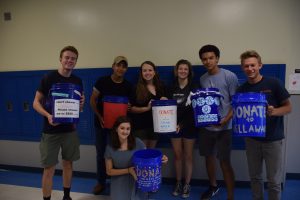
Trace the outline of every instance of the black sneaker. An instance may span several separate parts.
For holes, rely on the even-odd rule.
[[[190,190],[191,188],[189,184],[185,183],[184,188],[183,186],[182,198],[188,198],[190,195]]]
[[[63,197],[63,199],[61,200],[72,200],[72,198],[70,197]]]
[[[209,200],[213,197],[218,193],[219,189],[216,185],[216,187],[214,186],[209,186],[209,187],[201,196],[201,200]]]
[[[182,190],[182,186],[181,182],[177,182],[172,193],[173,196],[179,196],[177,195],[181,194]]]

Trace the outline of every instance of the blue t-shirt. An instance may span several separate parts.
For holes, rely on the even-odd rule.
[[[221,117],[221,119],[225,117],[231,109],[231,103],[232,97],[235,93],[238,86],[238,80],[236,75],[232,72],[228,70],[220,68],[219,72],[216,74],[212,75],[208,74],[208,72],[201,76],[200,79],[200,86],[203,88],[218,88],[222,97],[220,100],[219,113]],[[220,127],[207,127],[205,128],[211,131],[216,131],[227,130],[232,129],[232,120],[230,120],[225,126],[218,128]]]

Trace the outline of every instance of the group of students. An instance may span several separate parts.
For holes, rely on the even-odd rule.
[[[175,99],[177,103],[177,133],[170,136],[174,154],[174,160],[176,175],[176,183],[172,194],[176,196],[180,195],[184,198],[189,197],[193,163],[193,152],[195,140],[199,135],[199,147],[200,155],[205,157],[206,169],[210,184],[207,190],[202,194],[200,199],[211,199],[219,190],[216,179],[216,168],[217,158],[219,160],[227,190],[227,199],[234,200],[234,185],[235,179],[230,157],[232,141],[231,136],[232,125],[231,120],[233,113],[231,106],[231,97],[237,92],[262,92],[266,94],[268,102],[267,113],[266,138],[246,138],[246,152],[253,199],[263,199],[263,179],[262,174],[263,160],[266,165],[269,199],[279,200],[281,196],[282,158],[282,141],[284,137],[283,122],[283,116],[291,111],[291,104],[289,100],[289,94],[280,81],[274,78],[264,77],[259,73],[262,66],[261,57],[256,51],[250,50],[241,54],[241,67],[247,77],[247,82],[240,86],[235,74],[218,66],[220,55],[219,49],[213,45],[204,45],[199,51],[199,57],[207,71],[204,75],[200,76],[200,82],[193,83],[193,70],[190,62],[182,59],[177,62],[174,69],[174,83],[169,87],[165,86],[160,79],[154,63],[150,61],[146,61],[141,64],[137,83],[134,88],[124,77],[128,67],[128,62],[125,56],[119,56],[114,59],[112,66],[112,74],[98,79],[94,85],[90,100],[90,104],[95,115],[94,120],[96,141],[97,169],[97,184],[92,192],[97,195],[102,193],[105,189],[107,175],[111,176],[111,196],[113,200],[122,199],[145,199],[145,194],[135,190],[134,181],[137,177],[130,161],[134,151],[145,148],[155,148],[159,135],[154,133],[151,106],[151,100]],[[33,104],[34,109],[44,117],[44,124],[40,147],[41,161],[44,168],[42,183],[43,196],[44,200],[51,200],[52,180],[58,160],[58,153],[62,148],[64,200],[71,200],[70,193],[72,174],[72,162],[80,159],[79,142],[75,124],[54,124],[52,118],[52,112],[44,106],[51,86],[56,83],[72,83],[82,86],[82,82],[80,78],[72,74],[78,57],[78,51],[72,45],[61,49],[60,58],[61,67],[56,71],[47,74],[42,80],[35,97]],[[192,107],[189,100],[191,91],[199,87],[204,88],[218,88],[222,96],[219,109],[221,119],[220,124],[199,129],[195,127]],[[104,129],[102,98],[105,96],[124,96],[130,99],[128,106],[128,117],[122,116],[117,119],[112,129]],[[85,100],[83,93],[80,100],[80,106],[83,107]],[[167,162],[168,158],[163,155],[163,162]]]

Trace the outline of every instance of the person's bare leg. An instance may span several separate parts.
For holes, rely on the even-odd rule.
[[[205,159],[206,163],[206,167],[207,173],[209,180],[211,186],[215,186],[215,187],[217,186],[216,177],[216,157],[212,155],[208,156],[206,156]]]
[[[229,200],[233,200],[234,198],[234,183],[235,179],[233,169],[231,165],[230,161],[220,161],[220,165],[223,173],[224,180],[226,184],[227,192],[227,197]]]
[[[194,139],[183,139],[184,152],[185,168],[185,183],[189,184],[192,176],[193,164],[193,149],[195,141]]]
[[[171,141],[174,153],[174,160],[176,176],[176,180],[177,182],[181,181],[182,177],[182,161],[183,157],[182,146],[182,139],[180,138],[172,138]]]
[[[63,165],[63,187],[68,188],[70,188],[71,187],[72,177],[73,172],[72,161],[68,161],[64,160],[62,161]]]
[[[52,166],[44,168],[42,179],[42,189],[43,197],[47,197],[51,196],[52,189],[53,183],[53,178],[55,171],[55,166]]]

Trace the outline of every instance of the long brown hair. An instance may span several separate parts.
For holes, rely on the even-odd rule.
[[[120,124],[125,123],[129,123],[131,128],[131,121],[129,117],[125,116],[121,116],[117,118],[113,126],[111,133],[111,144],[114,150],[121,148],[121,145],[118,134],[117,130],[120,125]],[[135,143],[135,137],[134,137],[131,132],[128,137],[128,150],[132,150],[134,149],[136,144]]]
[[[139,76],[137,85],[136,90],[137,103],[147,103],[151,98],[151,94],[149,90],[147,88],[147,84],[142,75],[142,68],[144,64],[147,64],[153,67],[155,74],[153,78],[153,83],[155,87],[156,93],[157,94],[163,94],[163,90],[162,83],[160,80],[159,75],[156,69],[156,67],[154,63],[150,61],[146,61],[141,64],[139,72]]]

